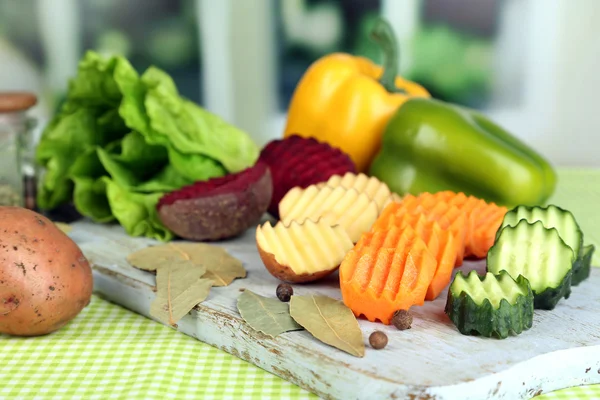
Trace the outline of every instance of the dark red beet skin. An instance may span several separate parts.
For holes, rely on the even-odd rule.
[[[332,175],[342,175],[348,172],[356,173],[356,166],[348,155],[340,150],[331,146],[327,143],[319,141],[313,138],[306,138],[296,135],[285,138],[271,141],[262,149],[259,160],[269,165],[273,185],[273,194],[267,211],[275,218],[279,218],[278,205],[281,200],[290,189],[298,186],[304,188],[314,184],[327,181]]]
[[[165,195],[159,201],[157,205],[158,215],[165,226],[181,238],[198,241],[210,241],[224,239],[236,236],[244,232],[250,227],[259,223],[261,218],[266,211],[271,199],[273,187],[269,168],[265,163],[257,162],[254,166],[238,173],[195,183]]]

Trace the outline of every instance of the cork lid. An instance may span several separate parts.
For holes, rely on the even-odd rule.
[[[34,106],[37,102],[37,98],[34,93],[26,92],[0,92],[0,113],[4,113],[17,112],[24,111]]]

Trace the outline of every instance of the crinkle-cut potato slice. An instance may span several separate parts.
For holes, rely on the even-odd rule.
[[[285,282],[300,283],[313,281],[323,278],[336,270],[347,253],[354,245],[344,228],[338,225],[332,226],[325,220],[314,221],[306,219],[302,224],[295,221],[288,225],[278,222],[274,227],[268,221],[256,228],[256,243],[261,258],[268,271],[275,277]]]
[[[348,233],[353,243],[357,243],[361,235],[369,230],[376,220],[379,214],[379,210],[375,201],[371,199],[364,193],[360,193],[356,190],[351,188],[323,186],[319,189],[315,184],[304,189],[296,187],[287,192],[279,205],[279,212],[281,221],[288,226],[293,221],[302,222],[307,219],[315,221],[322,219],[332,225],[341,225]]]
[[[355,189],[360,193],[365,193],[368,197],[376,202],[380,212],[391,202],[396,202],[401,200],[399,195],[390,191],[388,185],[373,176],[369,176],[363,173],[355,173],[349,172],[342,175],[332,175],[327,181],[317,184],[317,187],[329,186],[335,188],[340,186],[349,189]]]

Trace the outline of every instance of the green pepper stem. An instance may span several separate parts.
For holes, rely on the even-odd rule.
[[[383,52],[383,73],[379,81],[382,86],[390,93],[404,93],[405,91],[396,87],[395,83],[395,79],[398,73],[398,65],[399,51],[398,46],[393,29],[387,20],[383,18],[379,18],[372,29],[370,36],[373,41],[378,44]]]

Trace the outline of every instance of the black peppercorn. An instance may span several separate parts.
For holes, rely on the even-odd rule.
[[[411,314],[408,310],[397,310],[393,315],[391,322],[397,329],[401,330],[410,329],[412,324],[413,318]]]
[[[369,338],[369,342],[372,347],[377,350],[382,349],[387,346],[388,340],[387,336],[384,332],[378,331],[374,331],[370,336]]]
[[[290,285],[286,283],[283,283],[278,285],[276,290],[276,294],[279,300],[283,302],[289,302],[291,297],[293,294],[293,289]]]

